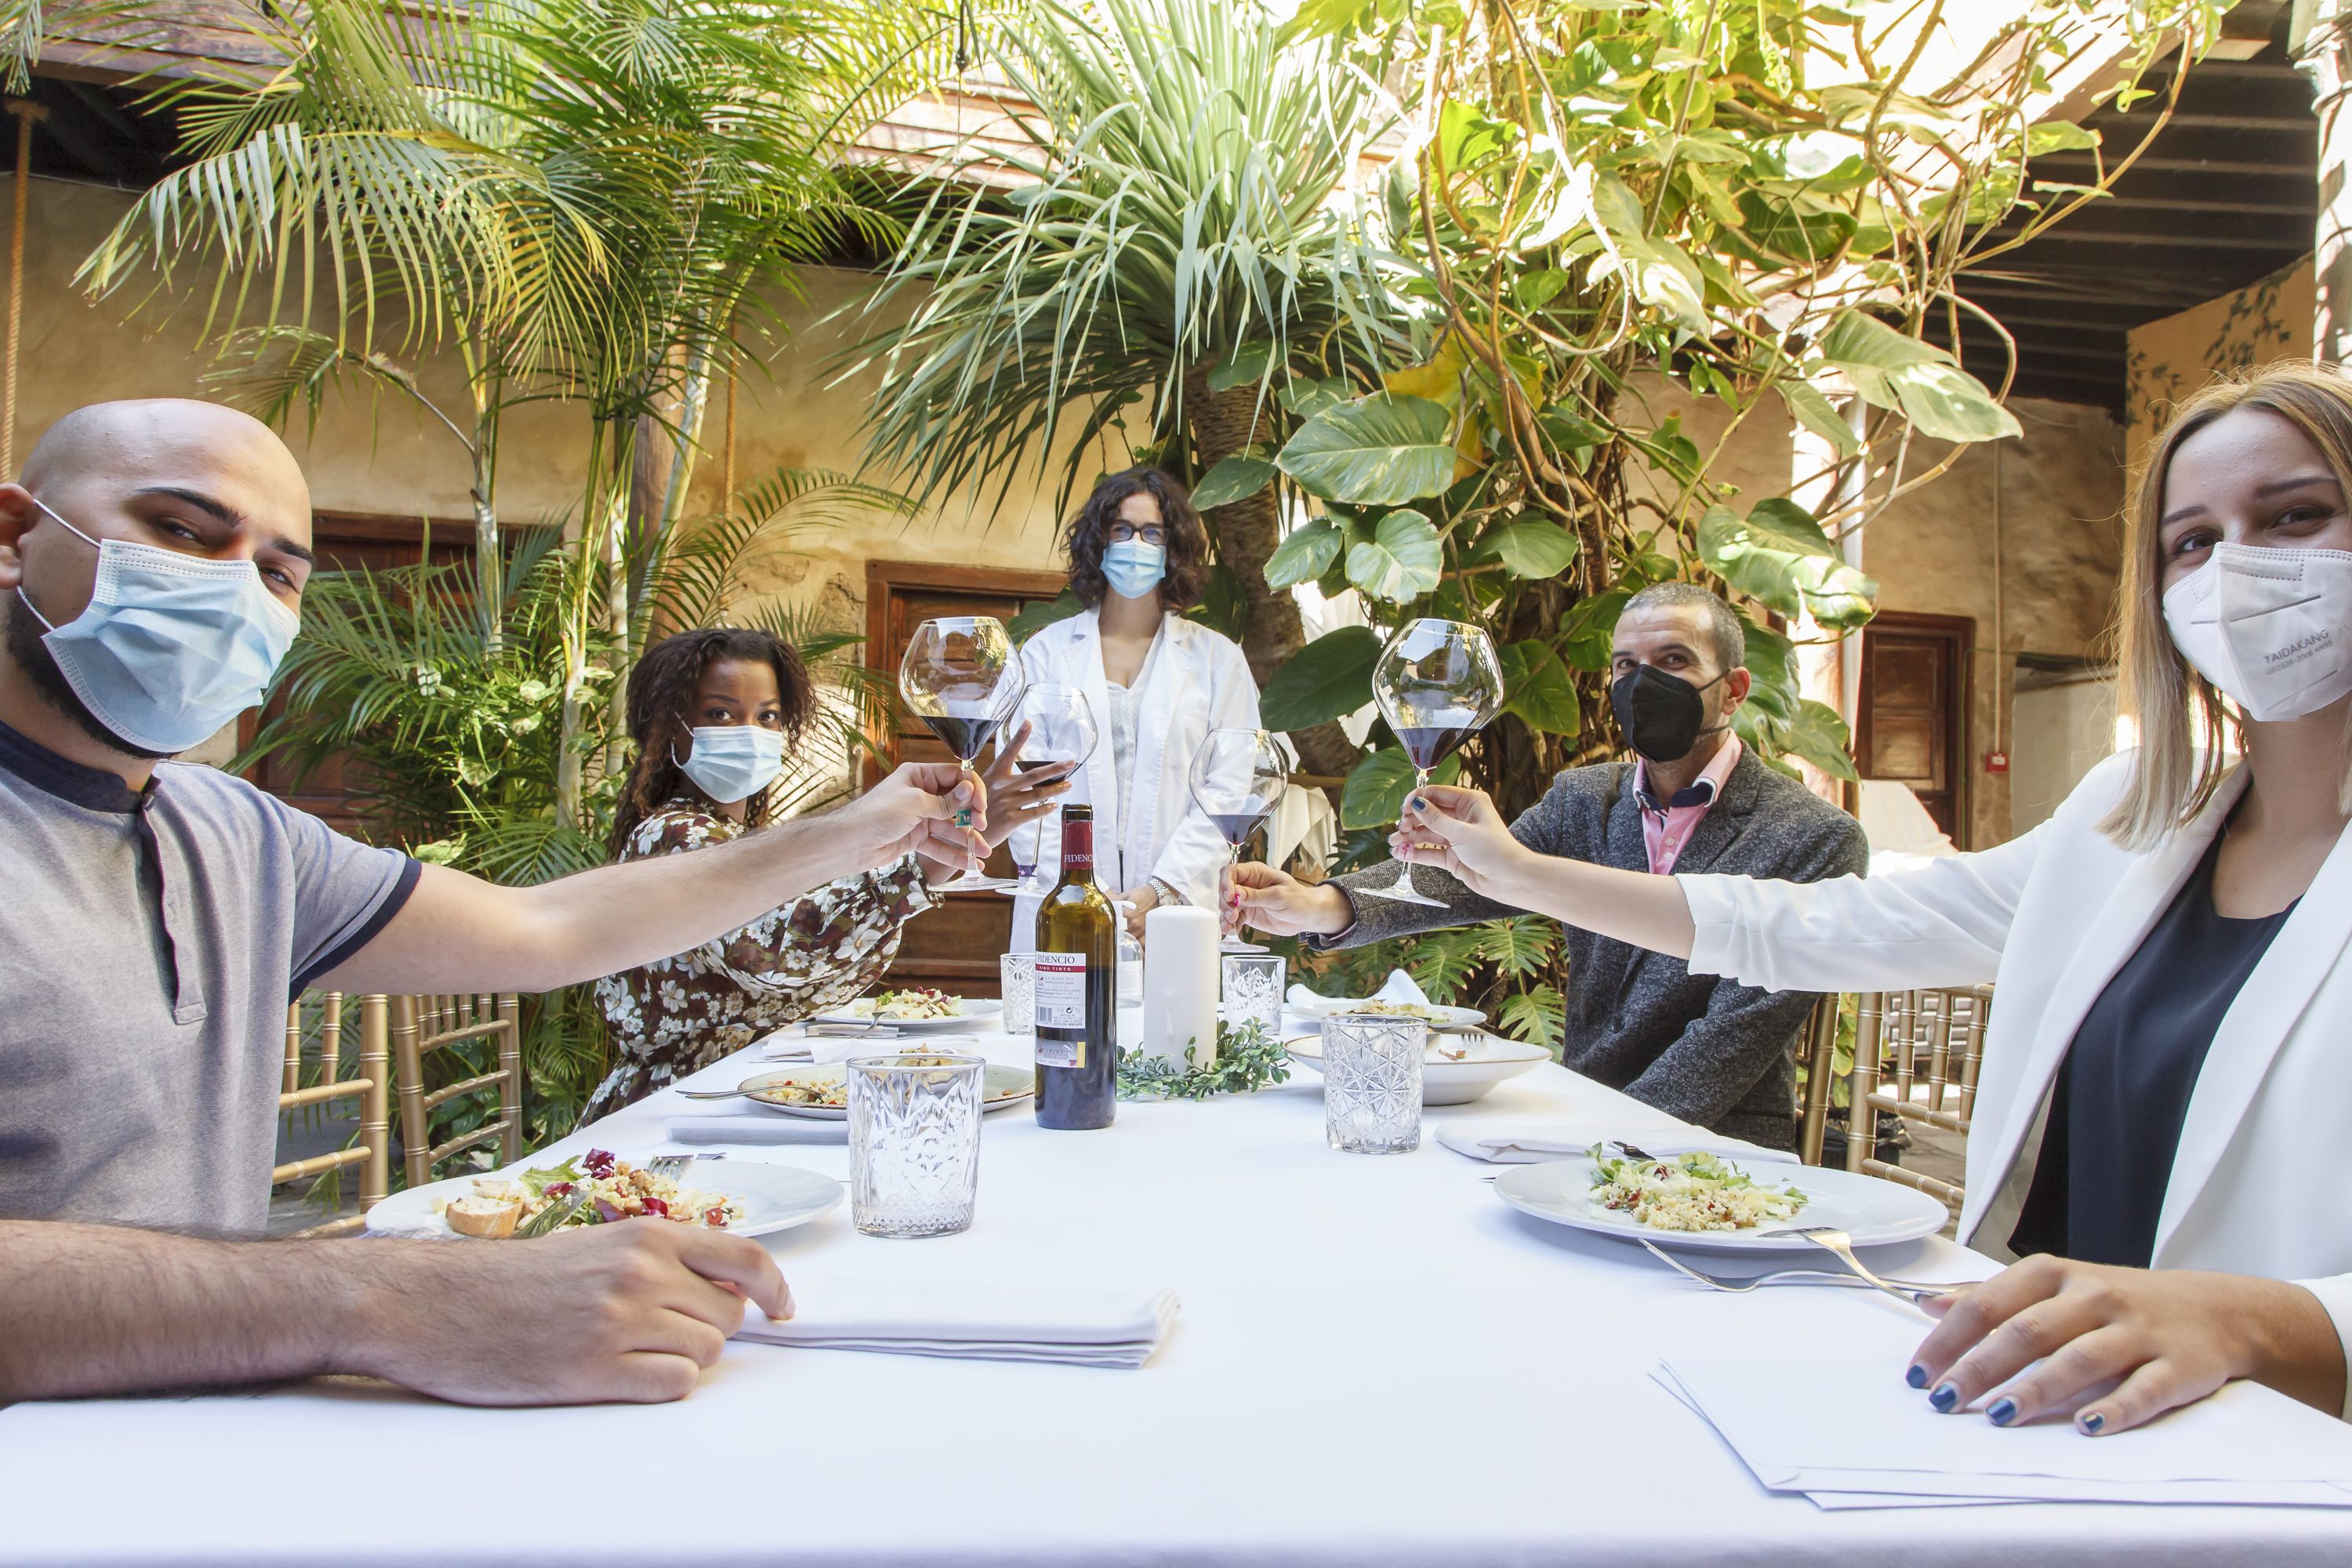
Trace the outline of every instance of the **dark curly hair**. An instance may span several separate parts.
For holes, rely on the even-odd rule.
[[[709,628],[677,633],[646,648],[628,678],[627,727],[638,751],[618,803],[609,849],[618,858],[637,827],[667,801],[684,795],[715,806],[672,760],[671,725],[687,721],[699,678],[711,664],[723,661],[767,662],[776,673],[786,742],[796,742],[815,704],[813,685],[802,659],[787,642],[772,633],[753,628]],[[768,791],[753,796],[746,811],[746,828],[758,828],[768,821]]]
[[[1109,589],[1101,567],[1110,526],[1117,521],[1119,506],[1133,494],[1147,493],[1156,500],[1167,534],[1165,575],[1160,586],[1163,608],[1179,614],[1198,605],[1209,565],[1206,531],[1184,488],[1164,471],[1142,466],[1105,478],[1095,488],[1068,528],[1066,548],[1071,591],[1089,609],[1100,605]]]

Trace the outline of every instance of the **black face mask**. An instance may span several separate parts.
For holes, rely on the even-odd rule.
[[[1621,731],[1636,752],[1649,761],[1667,764],[1687,756],[1700,737],[1728,726],[1706,726],[1706,710],[1701,694],[1725,679],[1722,675],[1702,685],[1694,685],[1650,666],[1637,666],[1613,682],[1610,692],[1612,713]]]

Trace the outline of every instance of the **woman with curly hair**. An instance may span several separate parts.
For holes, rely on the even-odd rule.
[[[583,1120],[608,1114],[783,1026],[847,1001],[878,980],[898,952],[903,924],[940,901],[929,883],[956,870],[911,854],[876,870],[832,882],[689,952],[598,981],[597,994],[614,1042],[616,1064],[588,1102]],[[680,632],[647,648],[630,677],[626,719],[638,753],[625,784],[610,845],[617,861],[686,852],[758,830],[771,819],[771,789],[815,703],[809,675],[790,646],[771,633],[745,627]],[[1013,774],[1018,736],[982,777],[989,792],[987,839],[992,844],[1048,809],[1068,785],[1052,774]]]
[[[1093,805],[1097,880],[1131,909],[1128,920],[1139,934],[1143,914],[1159,904],[1180,902],[1212,908],[1227,848],[1218,830],[1191,799],[1188,774],[1195,754],[1213,728],[1259,728],[1258,693],[1243,652],[1234,642],[1183,615],[1199,601],[1210,565],[1206,531],[1183,487],[1157,468],[1137,468],[1101,479],[1070,524],[1066,542],[1071,590],[1086,609],[1037,633],[1022,649],[1030,683],[1059,683],[1086,693],[1101,731],[1101,742],[1080,771],[1068,802]],[[1036,900],[1024,897],[1016,906],[1013,942],[1017,950],[1033,944]],[[1047,827],[1037,863],[1057,864],[1057,832]]]

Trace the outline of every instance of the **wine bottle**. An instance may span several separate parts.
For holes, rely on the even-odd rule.
[[[1060,877],[1037,912],[1035,978],[1035,1116],[1041,1128],[1084,1131],[1110,1125],[1115,1113],[1117,922],[1110,902],[1094,880],[1093,817],[1090,805],[1073,805],[1063,807]]]

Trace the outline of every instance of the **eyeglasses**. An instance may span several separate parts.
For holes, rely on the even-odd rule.
[[[1146,543],[1157,546],[1165,546],[1168,533],[1164,526],[1156,524],[1139,527],[1126,522],[1115,522],[1108,529],[1107,537],[1109,542],[1126,542],[1139,540]]]

